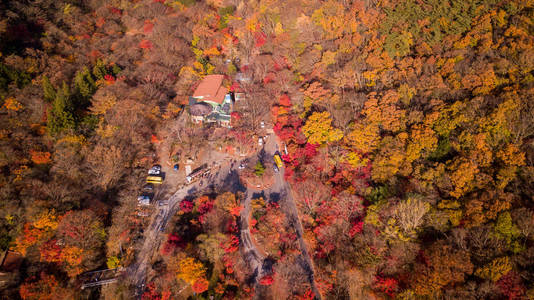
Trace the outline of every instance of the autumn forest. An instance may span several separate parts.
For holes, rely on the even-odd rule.
[[[45,299],[299,299],[534,299],[534,0],[9,0],[0,2],[0,299]],[[225,100],[208,100],[212,95],[199,95],[212,84]]]

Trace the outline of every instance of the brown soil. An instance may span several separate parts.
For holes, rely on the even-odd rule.
[[[272,172],[268,172],[266,171],[264,175],[260,177],[258,177],[254,174],[252,170],[244,169],[240,174],[240,178],[243,184],[249,189],[256,190],[260,190],[269,189],[274,183],[274,178]]]

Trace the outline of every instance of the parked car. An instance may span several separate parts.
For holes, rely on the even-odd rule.
[[[159,165],[155,165],[149,169],[148,174],[151,175],[160,175],[161,171],[161,166]]]
[[[244,169],[246,167],[246,163],[242,162],[238,167],[238,169]]]
[[[138,205],[149,205],[151,200],[151,199],[152,198],[147,195],[140,195],[142,196],[138,196],[137,201],[138,199]]]
[[[152,192],[154,188],[154,185],[150,183],[148,183],[143,186],[143,191],[150,192]]]
[[[275,172],[279,172],[279,169],[277,165],[275,163],[273,166],[273,169]]]
[[[258,144],[259,146],[263,146],[263,139],[261,136],[258,140]]]
[[[264,129],[265,128],[265,124],[264,121],[261,121],[260,124],[260,128]]]

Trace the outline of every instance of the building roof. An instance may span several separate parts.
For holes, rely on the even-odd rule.
[[[222,82],[224,78],[224,75],[207,75],[200,83],[194,92],[193,97],[199,98],[203,101],[209,101],[217,103],[222,104],[225,96],[228,91],[227,88],[222,86]]]

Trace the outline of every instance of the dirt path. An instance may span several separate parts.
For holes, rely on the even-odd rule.
[[[161,237],[160,233],[166,228],[168,221],[177,211],[180,203],[184,198],[197,192],[197,188],[196,184],[181,188],[168,199],[168,205],[159,207],[150,224],[145,231],[143,244],[137,255],[137,259],[136,263],[130,266],[128,272],[132,282],[136,288],[136,296],[140,297],[144,290],[147,272],[148,267],[161,242]]]
[[[251,213],[251,200],[253,196],[253,192],[251,190],[247,190],[246,196],[242,203],[243,209],[240,214],[240,229],[241,227],[240,236],[241,251],[244,260],[249,266],[253,271],[253,277],[254,285],[257,285],[259,281],[264,275],[263,263],[265,258],[260,252],[253,241],[251,235],[248,221]]]
[[[286,206],[288,210],[286,213],[296,232],[302,256],[305,262],[305,266],[304,266],[308,276],[308,279],[312,287],[312,290],[315,295],[315,298],[321,300],[321,295],[316,286],[314,274],[314,269],[313,262],[309,254],[308,249],[303,237],[303,227],[298,214],[298,210],[295,203],[293,196],[292,198],[291,190],[289,184],[282,179],[281,176],[278,176],[282,182],[285,199]]]
[[[144,291],[147,277],[147,271],[162,241],[162,232],[164,232],[169,220],[177,213],[180,208],[180,204],[183,199],[189,197],[193,197],[205,190],[222,188],[223,187],[231,190],[239,188],[239,179],[236,172],[237,164],[232,165],[228,162],[221,164],[221,168],[215,173],[210,175],[208,179],[211,183],[210,185],[203,185],[201,190],[200,181],[195,182],[179,189],[169,197],[159,200],[166,200],[168,204],[163,206],[156,206],[156,211],[149,225],[145,230],[143,243],[140,250],[137,254],[136,262],[128,268],[127,273],[130,280],[135,287],[136,293],[136,298],[140,298]],[[165,195],[168,194],[169,186],[178,186],[182,182],[168,182],[162,188],[161,194]]]
[[[283,170],[275,174],[275,182],[271,188],[266,190],[245,189],[240,183],[237,171],[240,162],[234,162],[224,161],[219,169],[216,174],[212,174],[206,179],[202,179],[208,183],[202,186],[203,190],[208,189],[215,190],[221,188],[235,193],[237,190],[246,191],[246,196],[242,203],[244,207],[240,215],[240,241],[243,258],[253,272],[255,286],[263,276],[271,272],[270,268],[266,268],[266,258],[257,248],[250,233],[248,221],[251,211],[251,200],[257,192],[267,195],[278,194],[285,205],[285,213],[293,225],[296,233],[308,278],[317,299],[322,299],[315,285],[313,263],[309,255],[306,244],[303,238],[303,228],[298,215],[298,211],[291,193],[290,186],[282,178]],[[167,200],[168,205],[156,206],[156,211],[149,225],[145,230],[143,243],[137,255],[136,262],[127,268],[127,272],[129,279],[136,288],[136,298],[140,298],[145,289],[147,277],[147,271],[162,241],[162,233],[168,224],[169,219],[178,212],[180,203],[186,197],[193,197],[201,192],[200,181],[180,188],[175,192],[171,194],[171,190],[183,183],[183,177],[173,173],[173,176],[166,176],[166,183],[160,188],[160,200]],[[260,153],[269,165],[273,163],[272,158],[277,149],[275,137],[272,135]],[[168,159],[168,144],[164,147],[159,147],[158,154],[161,159]],[[162,171],[167,172],[173,172],[168,163],[162,163]],[[222,155],[213,155],[219,162],[223,161]]]
[[[316,299],[321,299],[321,296],[316,286],[314,275],[314,269],[313,262],[309,254],[308,249],[303,237],[303,227],[299,217],[298,210],[291,192],[291,187],[283,178],[283,167],[279,172],[274,174],[274,183],[269,189],[263,190],[257,190],[251,189],[247,190],[246,196],[243,204],[244,206],[240,216],[241,220],[241,239],[243,247],[243,256],[246,261],[254,272],[255,283],[270,271],[265,269],[265,258],[257,248],[252,239],[249,228],[248,219],[250,212],[250,203],[254,193],[266,195],[278,195],[280,201],[284,203],[283,207],[284,211],[294,228],[299,242],[299,246],[304,263],[304,268]],[[274,153],[278,150],[277,141],[273,133],[260,153],[263,157],[265,163],[269,168],[274,163],[273,159]]]

